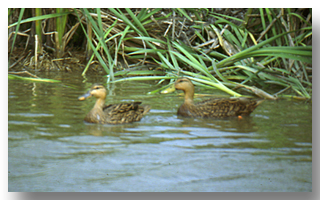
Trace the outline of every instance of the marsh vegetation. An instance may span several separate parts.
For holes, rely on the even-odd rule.
[[[107,83],[124,81],[145,80],[155,80],[165,88],[172,84],[177,77],[184,76],[189,78],[198,86],[221,90],[232,96],[256,96],[267,99],[290,98],[310,100],[312,96],[312,9],[279,8],[275,9],[264,8],[250,9],[208,9],[202,8],[176,9],[151,8],[131,9],[103,8],[87,9],[50,9],[52,8],[22,9],[8,9],[8,32],[9,78],[30,78],[40,80],[36,75],[38,71],[65,71],[71,73],[75,71],[81,71],[83,77],[88,73],[99,73],[107,78]]]

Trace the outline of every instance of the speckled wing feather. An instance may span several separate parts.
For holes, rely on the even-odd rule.
[[[146,106],[140,106],[141,102],[134,102],[132,103],[110,104],[104,107],[104,111],[106,118],[106,123],[113,124],[117,124],[128,123],[137,121],[141,120],[141,119],[145,113],[147,113],[150,109],[146,111],[146,109],[145,111]]]

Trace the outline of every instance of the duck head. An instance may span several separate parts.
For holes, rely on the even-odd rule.
[[[93,96],[97,98],[97,99],[101,99],[104,100],[106,98],[107,92],[104,86],[100,84],[94,84],[87,93],[79,97],[78,96],[78,100],[84,100]]]
[[[194,86],[192,82],[187,78],[180,78],[176,80],[175,85],[175,89],[178,90],[182,90],[185,94],[185,100],[193,100],[194,92]]]

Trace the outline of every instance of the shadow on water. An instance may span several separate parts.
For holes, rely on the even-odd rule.
[[[151,111],[139,122],[120,125],[105,125],[84,123],[83,118],[95,103],[93,98],[83,102],[77,101],[77,97],[87,91],[92,83],[105,81],[100,77],[89,77],[85,84],[71,75],[54,77],[62,80],[63,84],[35,83],[14,80],[9,80],[8,107],[8,141],[9,191],[162,191],[312,191],[312,124],[311,105],[293,101],[265,101],[249,117],[224,119],[202,119],[178,118],[175,112],[184,99],[174,94],[168,95],[146,95],[146,93],[159,87],[153,82],[126,82],[109,85],[108,103],[140,100],[145,104],[153,105]],[[65,85],[74,85],[66,88]]]

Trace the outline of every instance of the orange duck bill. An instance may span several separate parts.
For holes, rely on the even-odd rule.
[[[86,99],[91,97],[92,95],[91,96],[91,91],[88,91],[87,93],[78,97],[78,100],[82,101]]]

